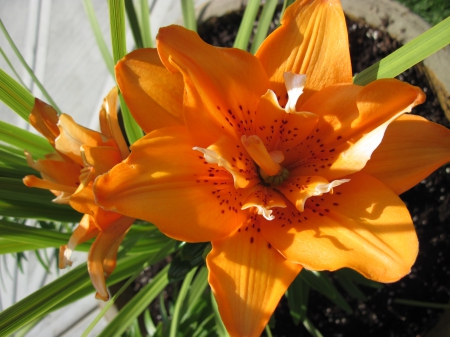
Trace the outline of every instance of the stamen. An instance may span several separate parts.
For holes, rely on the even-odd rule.
[[[282,168],[271,156],[264,145],[261,139],[256,135],[252,135],[248,137],[244,134],[241,138],[242,143],[251,157],[265,174],[269,176],[274,176],[280,173]]]

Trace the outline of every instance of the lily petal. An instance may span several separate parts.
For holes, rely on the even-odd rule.
[[[122,133],[119,122],[117,113],[118,105],[118,91],[117,87],[113,87],[108,94],[104,99],[99,114],[100,127],[102,134],[114,139],[121,153],[122,159],[125,159],[129,155],[129,151],[128,146]]]
[[[97,203],[106,209],[154,223],[162,232],[171,237],[182,241],[199,242],[216,240],[228,235],[241,225],[246,216],[245,212],[239,212],[247,189],[235,189],[232,175],[225,169],[207,162],[202,153],[193,150],[194,146],[185,127],[171,127],[154,131],[133,144],[130,156],[107,173],[97,178],[94,188]]]
[[[117,251],[128,230],[133,223],[135,219],[124,217],[120,217],[104,231],[100,232],[90,249],[88,257],[88,269],[92,283],[97,291],[96,298],[101,299],[105,301],[109,299],[109,295],[106,288],[105,279],[114,271],[116,264]]]
[[[300,271],[302,267],[288,261],[264,239],[259,230],[258,219],[262,217],[255,215],[249,217],[248,221],[237,231],[226,239],[212,242],[212,250],[208,255],[206,260],[209,271],[209,282],[218,304],[221,317],[231,337],[244,336],[259,336],[264,328],[282,296],[290,284]]]
[[[148,133],[158,128],[183,124],[182,110],[184,82],[181,75],[169,72],[163,65],[160,60],[156,49],[145,48],[136,50],[128,54],[121,60],[117,64],[115,68],[117,82],[127,104],[133,116],[143,130]]]
[[[288,260],[302,264],[305,268],[313,270],[335,270],[345,267],[352,268],[369,278],[381,282],[393,282],[408,274],[418,252],[418,241],[412,221],[407,208],[397,195],[377,179],[362,173],[349,176],[350,181],[336,188],[333,194],[325,194],[319,197],[311,197],[306,203],[304,212],[298,212],[292,204],[285,209],[274,210],[275,219],[261,226],[261,231],[266,239],[284,255]]]
[[[76,246],[94,237],[99,233],[99,229],[96,227],[95,222],[91,216],[85,214],[77,227],[73,232],[69,240],[68,244],[60,247],[59,269],[63,269],[67,266],[71,266],[72,262],[70,259],[72,253]]]
[[[364,87],[353,85],[340,85],[329,87],[312,96],[301,108],[320,115],[315,132],[308,137],[296,156],[290,156],[301,158],[298,168],[304,175],[321,175],[330,181],[358,171],[362,169],[370,158],[372,153],[381,142],[386,129],[391,122],[406,112],[410,112],[413,107],[423,102],[424,95],[420,88],[392,79],[384,79],[375,81]],[[306,164],[302,163],[305,157],[308,159]],[[296,163],[290,165],[297,167]]]
[[[35,102],[31,113],[29,117],[29,121],[32,126],[44,136],[48,140],[50,144],[54,146],[56,137],[59,135],[60,131],[57,125],[58,121],[58,116],[56,110],[51,106],[36,98],[35,97]]]
[[[256,108],[260,97],[268,90],[268,80],[260,63],[254,56],[242,50],[219,48],[209,45],[200,39],[196,33],[179,26],[170,26],[160,29],[157,39],[157,48],[162,61],[169,71],[179,72],[183,75],[185,84],[184,113],[186,124],[191,132],[192,136],[196,138],[198,146],[206,147],[216,140],[216,136],[224,130],[239,140],[243,132],[254,129],[253,123]]]
[[[362,171],[371,175],[382,181],[397,194],[401,194],[411,188],[425,178],[442,165],[450,161],[450,131],[444,127],[418,116],[408,115],[404,115],[395,121],[388,127],[382,142],[374,152],[367,164]]]
[[[117,145],[113,139],[105,136],[100,133],[84,127],[76,123],[71,116],[65,114],[61,114],[58,125],[61,133],[60,134],[55,141],[55,145],[56,149],[80,165],[85,166],[81,156],[81,145],[98,146],[108,146],[117,148]]]
[[[281,21],[281,26],[266,39],[256,53],[270,79],[271,87],[279,98],[280,105],[284,106],[287,101],[287,94],[283,77],[284,72],[290,72],[298,74],[306,74],[306,83],[303,95],[301,96],[300,101],[304,101],[314,92],[336,83],[352,83],[352,75],[346,24],[344,15],[339,0],[314,1],[306,0],[298,0],[288,7]]]

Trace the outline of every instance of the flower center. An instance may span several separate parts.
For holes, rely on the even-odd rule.
[[[284,168],[279,164],[284,158],[283,154],[279,151],[274,151],[273,153],[269,153],[260,138],[256,135],[247,136],[243,135],[241,138],[242,143],[251,157],[259,167],[259,173],[261,177],[265,182],[274,186],[279,185],[289,177],[289,171],[285,168]]]

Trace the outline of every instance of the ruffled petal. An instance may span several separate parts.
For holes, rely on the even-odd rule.
[[[184,113],[186,123],[192,135],[197,141],[198,146],[205,147],[214,142],[218,134],[227,133],[239,139],[243,132],[249,131],[255,133],[253,124],[256,109],[259,99],[268,90],[268,80],[260,63],[254,56],[242,50],[219,48],[207,44],[195,33],[180,26],[170,26],[160,29],[157,39],[157,48],[162,61],[169,71],[179,72],[183,75],[185,84]]]
[[[418,242],[413,223],[406,207],[396,194],[378,180],[366,174],[359,173],[349,177],[351,181],[336,188],[333,194],[325,194],[319,197],[311,197],[306,203],[304,212],[297,211],[293,205],[274,211],[275,219],[261,225],[261,231],[266,239],[289,260],[298,263],[311,270],[335,270],[345,267],[354,269],[368,278],[381,282],[394,282],[409,273],[418,253]]]
[[[120,150],[116,148],[103,146],[96,146],[92,147],[87,145],[81,145],[81,155],[84,163],[88,166],[94,168],[96,176],[102,174],[106,172],[114,166],[122,161],[122,158]]]
[[[283,164],[294,161],[297,158],[289,159],[297,154],[290,149],[295,149],[303,143],[306,138],[316,127],[318,116],[315,114],[307,112],[300,112],[288,113],[278,104],[274,92],[270,90],[261,98],[256,113],[256,133],[260,138],[269,152],[276,151],[281,151],[287,159]]]
[[[182,110],[184,82],[181,75],[171,73],[163,66],[155,49],[146,48],[136,50],[128,54],[121,60],[117,64],[115,68],[117,82],[127,104],[133,116],[143,130],[148,133],[158,128],[183,124]]]
[[[418,88],[394,79],[381,79],[373,82],[364,87],[353,85],[340,85],[327,88],[312,96],[301,108],[315,113],[321,117],[318,122],[316,130],[308,136],[301,146],[290,151],[296,154],[289,158],[297,158],[299,162],[289,163],[288,168],[297,168],[305,175],[319,175],[331,180],[357,172],[362,169],[370,158],[372,153],[380,143],[389,124],[405,112],[410,112],[413,107],[423,102],[424,98],[423,92]]]
[[[129,149],[123,134],[122,133],[119,122],[117,113],[118,105],[118,92],[117,87],[113,87],[108,94],[104,99],[99,114],[100,128],[102,133],[108,137],[114,139],[121,153],[122,159],[125,159],[129,154]]]
[[[116,264],[116,258],[118,249],[128,230],[135,220],[127,217],[121,217],[113,223],[104,231],[100,232],[90,249],[88,257],[88,269],[93,286],[97,291],[96,298],[106,301],[110,298],[106,288],[105,279],[114,271]]]
[[[57,125],[58,121],[58,116],[56,110],[51,106],[36,98],[35,97],[35,102],[31,113],[29,117],[29,121],[32,126],[44,136],[48,140],[50,144],[55,145],[55,140],[58,136],[60,132]]]
[[[428,121],[422,117],[410,115],[404,115],[395,121],[388,127],[382,142],[374,152],[371,158],[362,171],[368,173],[382,181],[397,194],[401,194],[415,185],[425,178],[435,170],[444,164],[450,161],[450,130],[440,125]]]
[[[101,230],[105,230],[109,225],[122,216],[117,213],[105,210],[96,204],[92,188],[93,182],[96,176],[95,170],[89,167],[82,170],[80,177],[80,185],[76,191],[70,197],[70,203],[71,207],[81,213],[90,215],[95,222],[96,226]]]
[[[75,229],[72,234],[67,245],[60,246],[59,263],[59,268],[63,269],[68,266],[72,266],[71,255],[76,246],[96,236],[99,232],[99,230],[95,224],[95,222],[91,216],[85,214],[79,224]]]
[[[241,225],[246,216],[245,212],[240,211],[247,189],[235,189],[232,175],[225,169],[215,164],[208,163],[202,153],[194,150],[194,145],[184,127],[172,127],[154,131],[132,145],[131,156],[104,175],[98,177],[94,185],[94,191],[97,203],[106,209],[154,223],[162,232],[171,237],[182,241],[199,242],[216,240],[228,235]]]
[[[271,82],[271,89],[274,90],[282,106],[287,103],[287,93],[283,78],[284,72],[292,72],[298,74],[306,74],[306,85],[300,101],[304,101],[314,92],[336,83],[352,83],[352,74],[348,42],[348,35],[344,16],[339,0],[320,1],[298,0],[288,7],[281,21],[281,27],[274,31],[263,43],[256,54],[263,65]]]
[[[282,296],[290,284],[300,271],[302,266],[288,261],[266,241],[260,233],[258,221],[259,216],[253,214],[241,228],[226,239],[212,242],[212,250],[207,257],[207,264],[209,271],[209,283],[217,301],[220,314],[229,334],[233,337],[242,336],[259,336],[264,328]]]
[[[105,146],[117,148],[117,145],[113,139],[105,136],[100,133],[84,127],[76,123],[70,115],[61,114],[58,125],[61,132],[55,142],[56,149],[80,165],[84,166],[80,151],[82,145],[95,146]]]

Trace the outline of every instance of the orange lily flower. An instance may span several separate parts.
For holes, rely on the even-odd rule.
[[[241,50],[212,47],[204,43],[196,34],[181,27],[171,26],[159,30],[157,48],[161,62],[174,75],[182,75],[184,82],[183,107],[184,124],[154,130],[132,145],[130,156],[107,173],[98,177],[93,187],[97,203],[106,209],[154,223],[163,232],[174,239],[192,242],[212,241],[212,249],[207,258],[209,281],[225,325],[231,336],[259,336],[280,298],[303,267],[312,270],[335,270],[348,266],[371,279],[383,282],[394,282],[408,273],[417,256],[418,242],[410,215],[398,194],[417,183],[437,167],[450,160],[450,131],[421,118],[400,116],[424,101],[421,89],[393,79],[377,80],[364,87],[353,85],[344,16],[338,0],[298,0],[287,9],[280,28],[267,38],[255,56]],[[151,89],[140,75],[143,64],[130,71],[122,64],[116,71],[121,80],[119,85],[129,105],[145,106],[134,93]],[[132,64],[154,50],[140,50],[139,55],[129,54],[123,64]],[[179,105],[182,99],[180,95],[167,103],[161,95],[160,103]],[[174,83],[165,76],[160,88],[170,88]]]
[[[135,219],[114,212],[106,211],[95,204],[92,188],[94,179],[108,170],[128,156],[129,150],[119,127],[116,110],[117,100],[117,89],[113,88],[104,101],[100,113],[100,121],[101,133],[83,127],[75,123],[69,115],[63,114],[59,116],[52,107],[37,99],[34,106],[29,119],[31,124],[54,146],[56,152],[47,155],[45,159],[33,160],[30,154],[26,153],[28,164],[41,173],[42,179],[31,175],[24,177],[25,186],[49,189],[56,197],[53,201],[59,203],[69,204],[76,210],[85,214],[69,240],[68,244],[60,247],[60,269],[72,264],[70,260],[71,253],[77,245],[95,237],[95,241],[91,247],[88,258],[88,268],[93,284],[97,291],[96,297],[105,300],[109,298],[104,279],[115,269],[117,251],[126,233]]]

